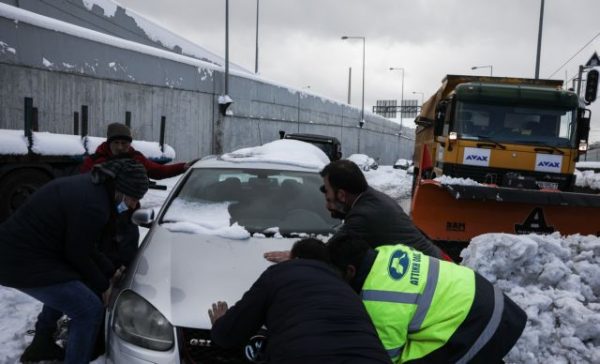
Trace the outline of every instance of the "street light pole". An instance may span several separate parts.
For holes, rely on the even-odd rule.
[[[257,0],[256,5],[257,5],[256,10],[256,37],[255,56],[255,74],[259,73],[258,72],[258,57],[259,49],[258,45],[259,27],[259,0]]]
[[[539,79],[539,75],[540,57],[541,52],[542,32],[543,26],[544,4],[545,0],[541,0],[540,16],[539,25],[538,38],[537,49],[536,62],[535,75],[535,79]]]
[[[226,27],[225,32],[225,71],[224,94],[228,96],[228,89],[229,67],[229,0],[226,0],[226,9],[225,14],[226,12],[225,27]]]
[[[493,75],[493,65],[485,65],[481,66],[474,66],[470,68],[473,70],[484,68],[490,68],[490,77],[494,76]]]
[[[365,89],[365,58],[366,38],[363,36],[342,36],[341,38],[342,40],[353,39],[361,39],[363,42],[363,48],[362,71],[362,94],[361,115],[361,119],[359,123],[360,128],[362,128],[364,124],[365,120],[364,119],[364,111]]]
[[[423,105],[424,101],[424,93],[422,92],[414,92],[413,90],[412,94],[420,94],[421,96],[421,106]]]
[[[389,69],[390,71],[397,70],[402,71],[401,97],[400,110],[400,118],[401,126],[402,128],[403,115],[404,107],[403,102],[404,104],[404,75],[405,71],[404,68],[400,67],[390,67]]]

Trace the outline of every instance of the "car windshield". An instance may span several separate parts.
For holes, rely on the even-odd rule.
[[[568,109],[557,109],[513,106],[505,105],[493,105],[477,103],[458,102],[456,116],[454,122],[454,130],[464,139],[489,140],[520,144],[541,144],[560,147],[572,147],[575,141],[574,137],[575,125],[573,121],[575,111]]]
[[[192,171],[176,195],[171,201],[162,219],[162,223],[178,223],[193,224],[207,232],[218,231],[239,225],[250,233],[260,233],[270,236],[278,234],[285,236],[298,236],[304,234],[328,234],[333,232],[333,228],[340,222],[330,217],[330,213],[326,210],[324,197],[318,188],[322,185],[322,180],[318,173],[255,169],[219,169],[197,168]]]

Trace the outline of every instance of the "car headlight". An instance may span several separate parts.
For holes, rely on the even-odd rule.
[[[124,291],[118,298],[115,304],[114,317],[112,327],[116,334],[122,339],[133,344],[152,350],[163,351],[169,350],[174,345],[174,338],[173,327],[163,315],[147,301],[137,294],[131,291]]]

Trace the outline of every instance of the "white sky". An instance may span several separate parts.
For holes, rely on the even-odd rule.
[[[299,88],[308,86],[317,93],[342,101],[347,100],[348,68],[352,67],[352,103],[360,106],[361,90],[362,44],[360,40],[340,40],[341,35],[366,36],[366,69],[365,102],[368,109],[379,99],[400,99],[402,71],[389,71],[390,66],[405,68],[404,98],[420,99],[420,95],[411,92],[424,92],[426,98],[437,89],[441,79],[447,74],[489,74],[490,68],[471,70],[472,66],[493,65],[494,76],[534,77],[540,6],[541,0],[368,0],[260,0],[259,73],[270,79]],[[544,27],[540,71],[541,78],[570,79],[576,75],[578,65],[587,61],[594,51],[600,52],[600,35],[564,68],[559,67],[600,32],[600,0],[547,0],[545,4]],[[225,0],[176,0],[167,2],[159,0],[117,0],[122,4],[218,54],[224,55]],[[230,60],[254,71],[256,0],[230,0]],[[592,140],[600,140],[600,100],[592,106]]]

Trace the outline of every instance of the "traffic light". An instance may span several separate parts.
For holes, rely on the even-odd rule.
[[[598,70],[590,70],[587,75],[585,95],[584,98],[587,103],[591,103],[596,100],[597,92],[598,88],[599,74]]]

